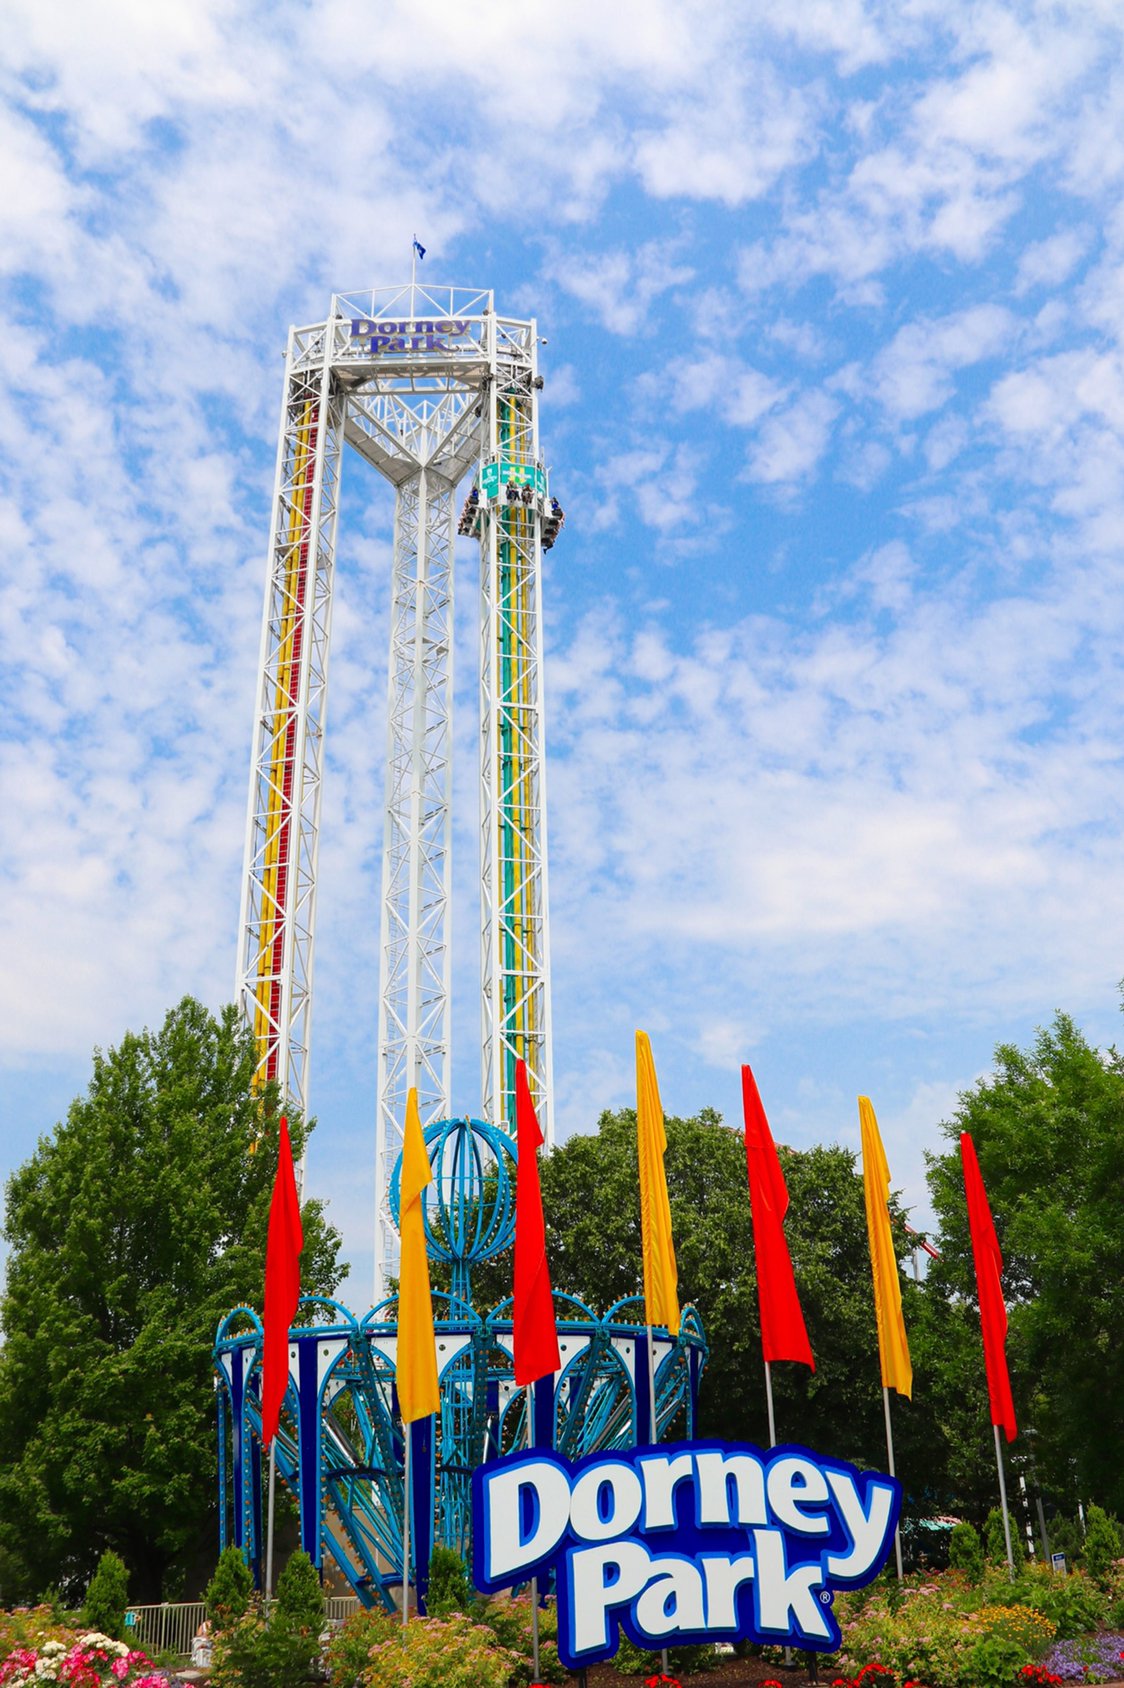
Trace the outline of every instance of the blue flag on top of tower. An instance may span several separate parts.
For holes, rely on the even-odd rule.
[[[413,248],[419,258],[424,259],[426,254],[426,250],[420,243],[415,235],[413,238]]]

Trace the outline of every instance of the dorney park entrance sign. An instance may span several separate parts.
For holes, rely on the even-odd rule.
[[[832,1609],[833,1588],[860,1586],[872,1581],[888,1558],[900,1509],[901,1489],[896,1480],[786,1444],[767,1453],[749,1445],[696,1441],[594,1455],[575,1463],[537,1449],[489,1462],[473,1474],[474,1579],[479,1590],[490,1593],[553,1572],[556,1580],[560,1657],[570,1670],[613,1655],[620,1629],[641,1648],[738,1638],[834,1652],[841,1637]]]

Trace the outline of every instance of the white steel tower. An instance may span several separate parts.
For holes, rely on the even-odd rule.
[[[492,293],[411,286],[335,296],[327,322],[290,331],[273,512],[248,812],[237,990],[257,1044],[259,1083],[276,1080],[293,1107],[307,1108],[317,854],[332,593],[342,445],[345,440],[395,487],[383,857],[376,1142],[376,1298],[398,1255],[386,1197],[401,1142],[407,1090],[416,1084],[423,1123],[449,1115],[453,564],[456,486],[472,467],[477,472],[457,528],[480,541],[482,1105],[487,1118],[514,1131],[514,1063],[523,1057],[547,1142],[553,1141],[542,660],[541,557],[563,522],[539,452],[536,323],[496,316]]]

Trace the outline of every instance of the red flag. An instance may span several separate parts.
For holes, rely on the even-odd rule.
[[[280,1121],[279,1153],[270,1210],[266,1258],[262,1379],[262,1442],[268,1446],[277,1432],[281,1408],[289,1379],[289,1330],[299,1300],[299,1258],[304,1243],[287,1120],[283,1115]]]
[[[973,1140],[967,1132],[961,1132],[960,1141],[969,1224],[975,1267],[992,1425],[1003,1428],[1009,1443],[1016,1437],[1017,1429],[1005,1350],[1008,1322],[1001,1284],[1002,1259]]]
[[[560,1369],[561,1365],[547,1258],[537,1152],[544,1142],[529,1089],[525,1063],[520,1059],[516,1066],[517,1169],[514,1271],[514,1375],[516,1386],[523,1387]]]
[[[814,1373],[815,1365],[803,1318],[783,1226],[788,1206],[788,1193],[779,1159],[751,1068],[743,1064],[742,1071],[745,1138],[754,1238],[763,1351],[765,1361],[788,1360],[806,1364]]]

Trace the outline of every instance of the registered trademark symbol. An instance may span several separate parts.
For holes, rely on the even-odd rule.
[[[822,1604],[830,1607],[833,1603],[834,1595],[832,1590],[828,1588],[823,1588],[819,1594],[819,1599]]]

